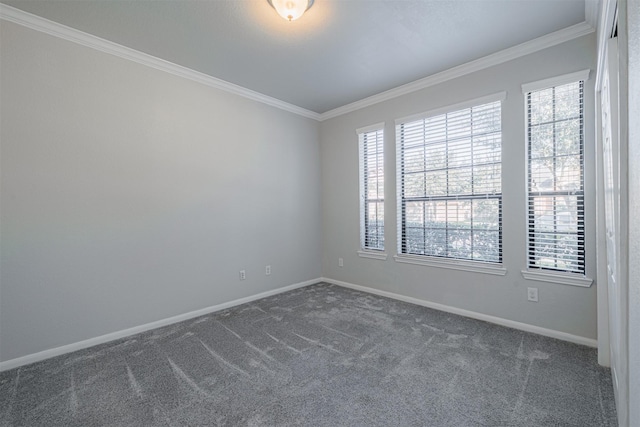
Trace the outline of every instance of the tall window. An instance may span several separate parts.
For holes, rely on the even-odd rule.
[[[359,137],[360,165],[360,202],[361,248],[365,250],[384,250],[384,151],[383,124],[374,126],[374,130],[367,129],[358,131]]]
[[[498,263],[502,262],[502,244],[501,135],[501,101],[496,101],[418,119],[401,122],[397,125],[398,221],[398,253]]]
[[[534,91],[526,92],[527,115],[528,164],[528,268],[553,270],[585,274],[584,213],[584,133],[583,98],[584,80]]]

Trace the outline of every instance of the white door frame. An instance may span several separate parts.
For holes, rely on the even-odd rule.
[[[611,130],[617,138],[618,153],[612,157],[616,182],[613,187],[617,198],[614,209],[604,208],[606,199],[606,186],[602,180],[606,178],[607,168],[602,167],[604,162],[603,117],[603,106],[599,101],[596,105],[597,129],[597,203],[598,219],[597,224],[598,254],[598,361],[604,365],[611,364],[614,377],[614,388],[619,426],[626,427],[640,425],[629,416],[631,411],[636,418],[635,408],[630,405],[630,387],[633,380],[630,376],[629,365],[630,351],[630,313],[629,308],[630,278],[629,273],[631,269],[629,247],[630,215],[629,170],[629,124],[628,81],[629,77],[628,48],[627,8],[633,6],[635,0],[603,0],[598,29],[598,64],[596,82],[596,93],[600,101],[606,101],[603,84],[607,69],[618,78],[618,90],[611,93],[612,103],[617,104],[617,118],[612,117]],[[606,223],[612,219],[616,222],[615,239],[607,239]],[[615,287],[611,288],[607,282],[609,263],[615,268]],[[609,249],[614,248],[613,260],[607,259],[607,245],[601,245],[602,239],[609,240]],[[610,41],[616,20],[618,24],[618,41]],[[602,212],[606,212],[605,221],[602,221]],[[638,254],[632,254],[637,260]],[[609,197],[609,203],[614,199]]]
[[[598,23],[598,60],[595,85],[596,97],[596,154],[595,158],[596,164],[596,240],[597,274],[596,278],[597,290],[597,326],[598,348],[598,363],[604,366],[610,367],[609,308],[607,278],[606,228],[605,217],[604,181],[603,160],[601,94],[604,70],[606,66],[607,42],[611,35],[611,31],[614,25],[617,4],[615,0],[603,0]]]

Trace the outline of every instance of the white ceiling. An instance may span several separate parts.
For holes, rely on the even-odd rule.
[[[11,6],[68,26],[318,113],[322,113],[567,27],[585,21],[585,0],[317,0],[312,8],[298,21],[288,22],[279,17],[265,0],[0,0]]]

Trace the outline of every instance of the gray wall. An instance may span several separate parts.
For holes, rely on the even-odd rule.
[[[8,360],[321,276],[320,170],[317,122],[3,21],[1,27],[1,213],[0,361]],[[240,283],[237,272],[245,267],[248,279]],[[272,265],[272,276],[263,275],[266,264]]]
[[[289,113],[3,21],[1,28],[0,96],[0,252],[0,362],[326,275],[327,277],[595,339],[596,327],[596,287],[583,288],[524,280],[520,273],[525,260],[524,105],[520,84],[587,68],[595,69],[595,39],[590,36],[321,123]],[[509,273],[503,277],[396,263],[393,258],[396,249],[394,119],[505,90],[509,92],[503,110],[504,261]],[[356,128],[386,121],[387,261],[358,258],[358,165]],[[587,212],[594,212],[593,126],[587,126]],[[587,215],[587,275],[594,277],[594,215]],[[526,286],[540,288],[540,303],[526,302]],[[586,86],[587,115],[593,115],[593,78]],[[238,281],[238,269],[247,269],[247,281]],[[272,276],[263,275],[266,264],[272,265]],[[337,257],[345,258],[345,267],[338,268]]]
[[[587,288],[525,280],[520,273],[525,267],[526,238],[525,231],[525,164],[524,98],[521,91],[521,84],[587,69],[592,69],[591,79],[585,85],[586,117],[594,117],[595,33],[515,60],[323,122],[320,135],[322,175],[323,239],[323,274],[329,278],[421,299],[590,338],[596,338],[596,287]],[[495,93],[507,90],[507,98],[503,105],[503,235],[504,265],[508,271],[505,277],[446,269],[397,263],[392,256],[396,254],[395,119]],[[358,140],[354,129],[385,121],[385,209],[386,253],[390,255],[386,261],[361,258],[356,253],[359,246]],[[587,275],[595,279],[595,191],[594,168],[594,124],[589,119],[586,124],[586,215]],[[539,287],[539,303],[526,302],[526,286]],[[344,267],[338,267],[338,257],[344,258]]]

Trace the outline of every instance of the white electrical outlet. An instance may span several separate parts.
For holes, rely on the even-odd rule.
[[[245,280],[246,278],[246,274],[245,270],[240,270],[239,272],[239,276],[240,280]]]
[[[271,266],[269,265],[268,264],[265,268],[265,275],[271,275]]]
[[[538,302],[538,288],[528,287],[527,290],[527,297],[528,301],[534,302]]]
[[[338,263],[339,267],[343,267],[344,265],[343,258],[339,258],[338,261]]]

